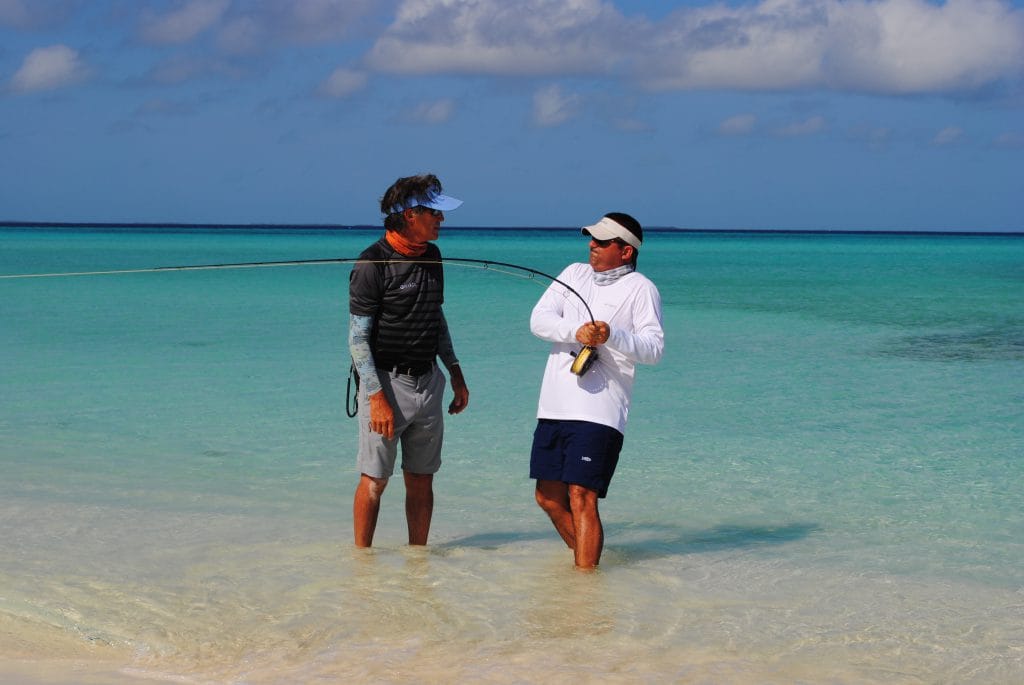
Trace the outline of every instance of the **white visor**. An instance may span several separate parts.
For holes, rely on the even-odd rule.
[[[593,225],[584,227],[580,230],[583,234],[588,235],[598,240],[620,239],[627,244],[639,250],[641,245],[641,240],[635,235],[619,223],[607,217],[603,217],[602,219]]]

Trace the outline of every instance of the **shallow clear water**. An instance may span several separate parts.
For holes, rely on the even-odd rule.
[[[121,678],[172,677],[187,682],[559,682],[1016,683],[1024,676],[1024,240],[1011,237],[689,234],[651,233],[639,265],[663,292],[667,348],[660,366],[641,368],[621,463],[602,513],[608,538],[600,572],[582,575],[534,502],[526,473],[535,402],[547,346],[528,334],[528,313],[547,282],[456,265],[447,268],[447,314],[472,393],[469,410],[449,420],[430,547],[406,548],[400,481],[386,495],[373,551],[350,547],[355,426],[345,415],[347,265],[153,273],[0,281],[0,650],[0,658],[39,660],[84,653],[85,663],[113,661]],[[356,256],[377,232],[116,232],[0,230],[0,274]],[[567,262],[586,260],[585,241],[572,231],[449,231],[439,242],[445,255],[519,263],[556,275]]]

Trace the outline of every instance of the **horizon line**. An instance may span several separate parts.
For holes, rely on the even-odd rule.
[[[86,222],[1,220],[0,228],[145,229],[281,230],[318,230],[323,231],[346,230],[382,230],[383,226],[374,224],[280,223],[148,222]],[[993,236],[1024,236],[1024,229],[991,230],[935,229],[834,229],[830,228],[808,229],[780,228],[703,228],[660,226],[645,227],[646,232],[681,233],[809,234],[870,235],[875,234],[898,235]],[[579,230],[574,226],[444,226],[447,231],[488,230],[535,230],[544,231]]]

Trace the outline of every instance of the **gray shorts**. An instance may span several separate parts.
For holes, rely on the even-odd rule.
[[[400,442],[402,454],[401,469],[416,474],[434,474],[441,467],[441,451],[444,427],[443,401],[446,384],[445,376],[435,363],[432,370],[420,376],[412,376],[378,371],[383,390],[395,413],[395,434],[391,440],[369,429],[369,405],[364,386],[360,386],[358,419],[359,423],[359,437],[357,465],[361,473],[377,478],[388,478],[393,474]]]

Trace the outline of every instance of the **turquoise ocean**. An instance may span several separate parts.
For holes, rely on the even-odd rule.
[[[640,368],[622,458],[603,510],[607,543],[599,572],[582,574],[534,500],[527,472],[536,398],[548,346],[528,333],[529,312],[548,281],[509,269],[446,266],[446,312],[471,393],[469,409],[449,420],[429,547],[406,547],[402,483],[396,478],[385,495],[373,550],[355,550],[350,542],[356,420],[346,417],[348,264],[0,279],[0,681],[43,683],[833,683],[1021,683],[1024,673],[1024,238],[1017,236],[649,232],[639,267],[661,288],[667,348],[661,365]],[[148,230],[0,229],[0,275],[353,257],[381,234],[378,230]],[[586,261],[586,243],[577,230],[444,229],[439,244],[445,256],[516,263],[555,275],[570,261]]]

